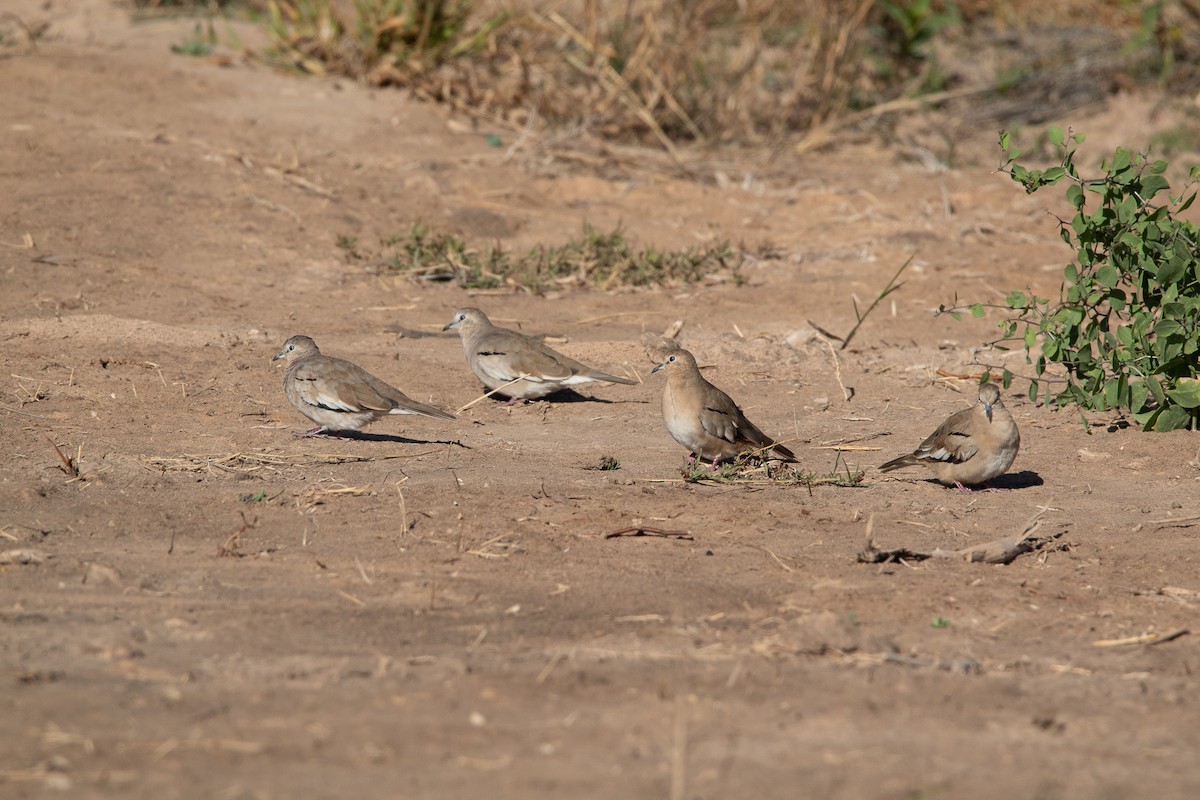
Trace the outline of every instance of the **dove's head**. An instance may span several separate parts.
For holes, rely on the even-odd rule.
[[[278,354],[271,361],[283,360],[289,366],[299,359],[309,355],[318,354],[319,350],[314,340],[307,336],[301,335],[296,335],[287,340]]]
[[[478,327],[490,324],[486,315],[480,309],[472,307],[465,307],[455,311],[452,320],[444,326],[442,330],[457,330],[461,335],[465,336],[472,330]]]
[[[985,415],[990,422],[992,418],[994,408],[1003,406],[999,390],[995,384],[989,382],[981,385],[979,391],[978,402]]]
[[[697,364],[693,355],[688,350],[677,349],[668,351],[663,361],[653,368],[650,372],[666,371],[668,375],[677,372],[685,372],[698,371]]]

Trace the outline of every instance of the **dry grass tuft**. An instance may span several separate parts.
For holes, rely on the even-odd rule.
[[[366,250],[353,236],[338,236],[337,243],[351,261],[366,260],[372,269],[403,274],[417,281],[454,282],[467,289],[510,289],[541,293],[558,289],[587,287],[606,291],[653,286],[689,284],[707,280],[743,280],[740,272],[745,256],[723,241],[707,247],[664,250],[649,248],[635,249],[619,228],[604,234],[585,224],[581,235],[560,246],[537,246],[522,254],[511,254],[497,244],[479,248],[452,234],[432,232],[420,224],[412,226],[407,235],[394,235],[382,238],[377,254]]]
[[[699,460],[686,464],[680,467],[684,482],[713,485],[804,486],[811,490],[814,486],[829,485],[847,487],[858,487],[863,485],[866,472],[851,469],[840,457],[840,452],[831,470],[825,472],[807,471],[793,465],[764,458],[759,455],[749,454],[730,462],[719,464],[714,469],[711,463]]]
[[[264,52],[248,54],[297,73],[345,75],[373,86],[402,86],[418,97],[446,105],[513,134],[505,158],[521,155],[537,170],[569,163],[602,172],[653,171],[723,178],[679,149],[687,143],[753,145],[769,161],[788,148],[803,153],[867,132],[892,136],[899,115],[938,106],[947,109],[928,136],[952,159],[956,138],[972,130],[1035,124],[1091,104],[1133,83],[1160,83],[1191,94],[1200,78],[1200,18],[1177,3],[1098,4],[1075,0],[1049,6],[1030,0],[1013,0],[1000,6],[977,0],[724,0],[624,0],[612,4],[591,0],[269,0],[136,0],[141,8],[165,14],[168,6],[208,11],[210,34],[201,45],[216,44],[212,14],[259,13],[273,42]],[[233,49],[244,49],[226,25]]]
[[[228,454],[167,456],[145,456],[140,458],[141,462],[149,467],[162,471],[204,472],[220,474],[250,474],[281,471],[288,468],[410,458],[426,455],[437,451],[425,451],[417,454],[366,456],[339,454],[281,454],[262,452],[237,452]]]

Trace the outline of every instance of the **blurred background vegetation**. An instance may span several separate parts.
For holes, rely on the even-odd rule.
[[[1193,108],[1200,85],[1200,0],[1064,0],[1053,4],[1028,0],[642,0],[535,2],[531,0],[208,0],[137,0],[143,12],[187,11],[209,16],[208,37],[220,37],[219,16],[252,16],[269,30],[271,46],[251,55],[289,70],[346,76],[373,86],[401,86],[424,98],[526,133],[565,130],[623,143],[656,144],[672,156],[683,143],[785,145],[804,151],[845,136],[886,131],[894,112],[918,107],[947,109],[961,127],[1015,130],[1101,103],[1112,93],[1140,86],[1159,87]],[[1197,133],[1187,128],[1167,134],[1160,146],[1182,150],[1195,148]]]

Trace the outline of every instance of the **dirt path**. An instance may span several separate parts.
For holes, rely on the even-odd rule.
[[[0,551],[36,551],[43,563],[0,565],[0,795],[32,798],[61,788],[78,797],[1159,797],[1200,797],[1200,707],[1195,634],[1155,645],[1095,643],[1194,627],[1200,600],[1196,539],[1198,442],[1193,435],[1104,431],[1006,392],[1026,442],[1003,493],[957,494],[910,473],[886,480],[869,467],[913,447],[948,413],[969,403],[971,384],[937,377],[966,370],[995,320],[957,322],[928,312],[952,296],[989,300],[1017,287],[1053,288],[1065,256],[1039,198],[1027,198],[989,164],[935,173],[871,147],[811,156],[787,185],[704,186],[645,176],[608,181],[582,173],[535,177],[469,124],[390,92],[171,55],[189,21],[138,24],[97,1],[50,9],[19,0],[17,13],[53,23],[35,52],[0,59],[2,200],[0,204],[0,375]],[[330,354],[350,357],[423,401],[454,409],[479,396],[456,337],[439,332],[455,308],[471,303],[506,324],[564,336],[563,351],[606,368],[637,371],[645,385],[597,387],[588,401],[509,407],[475,404],[457,424],[415,417],[380,421],[364,441],[294,440],[306,422],[287,405],[270,358],[289,334],[308,333]],[[782,257],[748,267],[745,287],[726,282],[638,293],[483,296],[376,275],[342,259],[339,234],[370,242],[420,221],[517,250],[574,236],[584,221],[659,248],[728,240],[771,245]],[[865,488],[689,485],[678,480],[684,455],[659,420],[660,382],[639,339],[678,320],[709,375],[816,472],[841,462],[828,444],[858,442],[840,457],[867,470]],[[1037,513],[1057,545],[1003,567],[936,561],[878,567],[856,563],[870,518],[880,547],[960,548],[1017,532]],[[845,332],[860,304],[915,250],[910,279],[835,362],[804,321]],[[629,525],[688,531],[691,539],[602,538]],[[49,439],[78,461],[83,479],[69,480]],[[605,455],[621,460],[618,471],[592,470]]]

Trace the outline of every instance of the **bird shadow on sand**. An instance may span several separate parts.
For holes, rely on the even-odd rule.
[[[473,449],[458,440],[438,440],[416,439],[392,434],[356,431],[341,431],[334,434],[322,434],[311,438],[320,439],[402,443],[404,444],[439,445],[451,445],[460,447],[464,449]]]
[[[647,401],[639,399],[626,399],[610,400],[582,394],[572,389],[562,389],[535,400],[526,401],[526,403],[512,403],[513,406],[530,405],[540,402],[547,402],[555,404],[584,403],[611,404],[646,403]],[[495,400],[498,405],[509,405],[509,399],[500,393],[496,393],[491,399]]]
[[[1026,470],[1020,472],[1006,474],[991,480],[982,486],[973,486],[967,487],[974,492],[985,492],[989,490],[1006,491],[1030,488],[1036,486],[1042,486],[1044,482],[1040,475],[1034,472]],[[936,478],[928,478],[923,481],[944,486]],[[949,489],[955,489],[955,486],[948,486]]]
[[[990,488],[1009,490],[1030,488],[1043,485],[1044,481],[1038,473],[1027,470],[1006,474],[994,479],[987,484]]]

